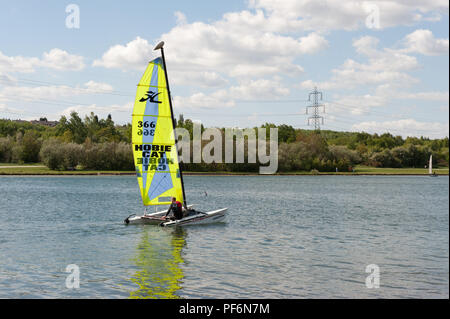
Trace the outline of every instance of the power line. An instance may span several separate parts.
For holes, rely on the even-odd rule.
[[[323,107],[323,112],[325,112],[325,104],[319,104],[319,100],[323,100],[322,93],[315,88],[309,95],[308,100],[295,99],[285,100],[273,99],[275,100],[237,100],[236,103],[295,103],[308,101],[313,103],[306,108],[306,114],[308,114],[308,108],[314,108],[313,116],[308,118],[308,126],[312,119],[315,129],[320,129],[320,122],[324,123],[324,118],[319,115],[318,107]],[[136,95],[127,92],[111,90],[95,89],[75,87],[57,83],[20,78],[15,81],[33,85],[37,85],[50,87],[53,86],[62,86],[78,91],[91,94],[102,94],[134,97]],[[13,95],[1,94],[10,101],[15,102],[29,103],[31,104],[38,103],[50,105],[73,106],[91,106],[94,104],[79,103],[62,100],[42,98],[34,99],[30,101],[25,96],[23,100],[18,100],[19,96]],[[305,115],[300,113],[251,113],[241,114],[223,113],[219,114],[214,112],[213,115],[220,116],[234,117],[253,116],[257,117],[274,116],[292,116]],[[352,109],[361,111],[361,106],[351,105],[338,102],[325,100],[326,103],[333,104],[335,108],[348,109]],[[368,115],[386,118],[393,115],[391,113],[376,111],[372,110],[362,110],[363,115]],[[349,118],[338,115],[333,114],[338,119],[333,119],[337,122],[349,124],[358,124],[347,120]],[[9,114],[24,115],[16,112],[2,109],[1,112]],[[111,108],[109,111],[116,112],[129,112],[128,110]],[[434,128],[427,130],[414,129],[414,131],[423,132],[427,132],[440,129]],[[191,112],[187,112],[187,114],[205,115],[205,112],[199,113]],[[0,78],[0,82],[12,83],[10,82]],[[38,113],[26,112],[27,114],[38,115]],[[401,132],[397,129],[390,129],[390,131],[396,131]],[[96,106],[99,109],[104,107]],[[311,101],[311,96],[313,97]],[[13,97],[12,99],[8,97]]]
[[[333,104],[335,108],[355,110],[357,110],[361,112],[361,114],[353,114],[356,115],[366,115],[377,116],[381,117],[392,116],[392,113],[386,112],[382,112],[378,110],[369,109],[361,109],[361,106],[358,106],[346,104],[340,102],[330,101],[325,100],[325,102],[330,103],[328,104]],[[429,115],[429,112],[425,113],[415,110],[416,113],[426,114]]]
[[[310,100],[292,99],[290,100],[239,100],[235,102],[240,103],[291,103],[306,102]]]
[[[113,90],[97,88],[96,89],[79,87],[68,85],[64,83],[59,83],[27,79],[21,78],[17,78],[14,82],[19,82],[27,84],[36,86],[51,87],[57,86],[61,87],[62,86],[77,91],[84,92],[92,94],[103,94],[121,96],[136,96],[128,92]],[[8,84],[12,82],[4,79],[0,78],[0,82],[6,83]]]

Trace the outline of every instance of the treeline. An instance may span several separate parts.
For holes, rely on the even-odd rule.
[[[72,112],[69,120],[63,115],[55,127],[51,127],[43,125],[33,125],[29,122],[21,121],[0,120],[0,162],[7,163],[34,163],[41,162],[51,169],[58,170],[72,170],[77,168],[97,170],[134,170],[133,156],[131,150],[131,125],[119,126],[114,124],[110,115],[105,119],[100,119],[93,112],[82,120],[76,112]]]
[[[405,139],[400,136],[394,136],[390,133],[378,134],[371,134],[363,132],[340,132],[325,130],[318,131],[297,129],[285,124],[277,126],[271,123],[266,123],[260,127],[267,128],[267,138],[269,138],[269,128],[278,128],[278,141],[279,145],[278,156],[279,171],[283,172],[296,171],[307,171],[316,170],[324,172],[339,171],[352,171],[355,165],[364,165],[376,167],[408,168],[412,167],[423,168],[428,164],[429,155],[433,154],[433,166],[449,167],[449,144],[448,137],[441,139],[431,139],[424,137],[409,137]],[[258,172],[261,163],[248,163],[246,156],[244,164],[226,164],[223,157],[221,163],[192,163],[192,149],[190,164],[184,164],[185,169],[189,171],[213,171]],[[188,130],[192,140],[193,132],[193,123],[190,119],[184,120],[182,114],[177,122],[177,126]],[[202,141],[203,147],[209,141]],[[222,141],[224,136],[224,129],[222,129]]]
[[[52,138],[44,141],[40,150],[39,155],[42,162],[49,168],[55,170],[75,170],[78,165],[87,170],[134,170],[134,166],[133,157],[130,144],[123,142],[112,142],[96,143],[86,142],[82,144],[70,143],[62,142],[56,138]]]
[[[22,121],[0,120],[0,163],[33,163],[42,162],[50,168],[61,170],[74,169],[113,170],[134,170],[131,145],[131,125],[115,125],[110,115],[105,119],[100,119],[93,113],[83,119],[74,111],[69,118],[62,117],[56,126],[52,127]],[[377,167],[415,167],[422,168],[428,164],[428,158],[432,153],[434,166],[449,166],[449,150],[448,137],[441,139],[435,139],[411,137],[404,138],[387,133],[381,135],[368,133],[302,130],[288,125],[275,125],[267,122],[261,127],[278,129],[278,167],[280,172],[317,170],[322,172],[333,171],[351,171],[355,165],[359,164]],[[183,164],[183,170],[194,171],[258,172],[262,163],[248,163],[247,143],[245,143],[245,163],[224,163],[224,154],[221,163],[192,163],[193,152],[191,148],[191,163]],[[194,123],[181,115],[175,124],[188,130],[192,140]],[[203,146],[210,141],[202,141]],[[201,132],[206,129],[202,125]],[[225,130],[222,128],[222,138]]]

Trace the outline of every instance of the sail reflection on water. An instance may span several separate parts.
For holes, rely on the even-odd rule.
[[[152,299],[175,299],[180,297],[175,294],[181,289],[182,280],[184,276],[181,266],[184,262],[182,255],[182,250],[185,245],[186,231],[179,227],[169,230],[156,227],[145,227],[143,232],[141,241],[137,248],[137,255],[133,260],[135,264],[139,269],[130,280],[140,288],[130,293],[130,298],[135,299],[151,298]]]

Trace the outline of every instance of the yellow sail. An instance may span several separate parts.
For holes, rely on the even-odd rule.
[[[150,62],[138,85],[132,117],[132,145],[137,177],[144,205],[163,205],[171,203],[171,197],[174,197],[184,205],[184,202],[175,136],[174,137],[173,116],[171,110],[167,81],[163,61],[160,57]]]

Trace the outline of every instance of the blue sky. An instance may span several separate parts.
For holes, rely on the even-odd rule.
[[[200,121],[206,126],[233,127],[250,127],[270,122],[308,129],[306,111],[308,92],[316,85],[322,93],[326,111],[322,128],[343,131],[391,132],[395,135],[406,135],[438,137],[448,136],[449,84],[448,28],[448,2],[440,0],[388,1],[327,1],[287,0],[215,1],[198,0],[194,1],[136,1],[132,3],[105,1],[24,1],[2,2],[0,13],[0,118],[33,119],[42,116],[55,120],[74,111],[84,116],[92,111],[105,117],[110,112],[117,124],[130,121],[136,85],[149,60],[156,56],[152,49],[159,40],[164,40],[175,113]],[[80,28],[68,28],[66,7],[73,2],[79,8]]]

